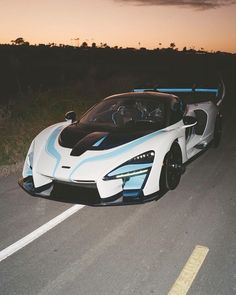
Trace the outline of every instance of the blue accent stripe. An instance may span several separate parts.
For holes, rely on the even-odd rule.
[[[133,177],[129,177],[131,178],[126,182],[125,181],[124,190],[137,190],[141,189],[146,178],[147,174],[142,174],[144,175],[138,175]]]
[[[45,148],[47,153],[51,156],[57,160],[55,161],[57,161],[53,171],[52,176],[54,176],[60,162],[61,158],[61,156],[57,150],[56,151],[55,144],[56,140],[61,131],[63,127],[58,127],[60,128],[55,129],[51,134],[48,139]]]
[[[150,139],[154,138],[157,134],[164,132],[160,130],[142,137],[131,142],[125,145],[123,145],[115,150],[108,152],[102,155],[98,155],[89,157],[85,159],[78,163],[78,164],[73,170],[70,175],[70,179],[75,171],[81,166],[86,163],[92,162],[95,161],[100,161],[107,160],[125,153],[138,145],[143,143]],[[127,160],[129,159],[124,159],[124,163]],[[101,153],[101,151],[97,152],[100,153]]]
[[[198,92],[209,93],[213,93],[218,94],[218,89],[214,88],[195,88],[197,89],[189,88],[159,88],[155,89],[151,88],[142,88],[140,89],[134,89],[134,92],[138,92],[151,91],[156,90],[165,93],[173,93],[171,92],[178,93],[191,93]]]
[[[128,189],[123,191],[123,196],[125,197],[132,198],[130,197],[135,198],[136,198],[138,197],[140,193],[140,189],[136,189],[130,190]]]
[[[190,88],[159,88],[158,90],[162,92],[169,92],[167,91],[185,93],[198,92],[215,93],[219,92],[218,91],[218,89],[212,89],[198,88],[194,89]]]
[[[94,142],[93,147],[97,147],[106,139],[107,135],[103,137],[95,143]]]

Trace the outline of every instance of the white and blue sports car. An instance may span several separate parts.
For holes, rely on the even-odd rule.
[[[221,116],[219,108],[224,96],[224,88],[221,84],[220,88],[188,88],[136,89],[131,92],[115,95],[106,98],[86,112],[80,120],[76,121],[76,114],[72,111],[67,113],[65,117],[66,121],[50,126],[38,134],[31,144],[25,162],[23,170],[23,177],[19,181],[20,186],[30,194],[48,197],[58,195],[63,192],[63,199],[73,193],[78,197],[77,203],[81,202],[79,196],[83,195],[83,200],[94,205],[102,205],[140,203],[152,200],[158,197],[158,192],[176,189],[187,161],[211,144],[218,146],[221,133]]]

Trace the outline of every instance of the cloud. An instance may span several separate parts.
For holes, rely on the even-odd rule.
[[[114,0],[117,2],[132,3],[136,5],[140,5],[151,6],[149,5],[158,6],[175,6],[186,7],[190,7],[194,8],[198,10],[204,10],[216,8],[223,6],[227,6],[229,5],[236,4],[236,0]]]

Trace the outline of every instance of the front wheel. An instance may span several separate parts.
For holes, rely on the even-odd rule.
[[[163,162],[163,169],[162,167],[160,186],[161,190],[174,190],[178,185],[180,181],[182,172],[183,172],[182,157],[181,149],[177,143],[174,143],[171,148],[169,152],[166,155]]]

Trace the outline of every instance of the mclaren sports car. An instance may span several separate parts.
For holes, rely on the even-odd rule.
[[[75,112],[71,111],[66,113],[64,121],[48,127],[35,137],[31,144],[25,160],[22,177],[19,181],[20,186],[30,194],[48,198],[62,194],[64,200],[74,193],[76,202],[80,203],[80,197],[92,205],[110,205],[142,203],[153,200],[162,192],[175,189],[179,183],[187,162],[192,158],[210,145],[218,146],[221,134],[221,120],[220,105],[224,96],[224,88],[185,88],[135,89],[131,92],[113,95],[104,99],[86,112],[78,121]]]

